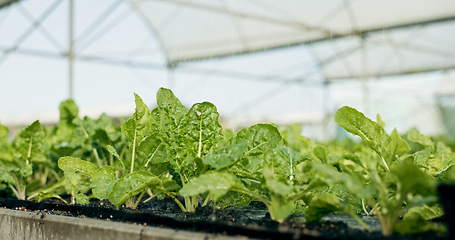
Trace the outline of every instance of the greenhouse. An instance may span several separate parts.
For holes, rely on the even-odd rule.
[[[455,2],[448,0],[359,1],[353,0],[306,1],[156,0],[0,0],[0,176],[0,228],[6,232],[0,239],[71,239],[84,232],[86,238],[115,239],[136,236],[142,239],[410,239],[449,239],[454,237],[453,189],[455,171]],[[28,232],[16,229],[40,229]]]

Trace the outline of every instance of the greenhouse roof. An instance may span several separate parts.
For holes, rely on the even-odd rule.
[[[254,0],[248,1],[217,1],[197,0],[193,1],[173,0],[131,0],[146,20],[160,41],[169,66],[182,62],[267,50],[302,44],[311,44],[314,48],[314,53],[323,68],[326,79],[355,78],[359,77],[420,72],[451,68],[455,67],[455,47],[450,39],[455,39],[455,28],[452,23],[455,19],[455,1],[443,0],[437,2],[424,0],[346,1],[339,0],[319,1],[303,1],[299,0],[273,1]],[[452,32],[447,39],[430,39],[440,31]],[[399,65],[397,59],[391,59],[390,55],[398,52],[401,57]]]
[[[4,79],[0,101],[0,121],[4,124],[18,126],[39,119],[45,122],[58,121],[57,103],[68,98],[74,98],[81,107],[81,114],[92,116],[104,112],[117,116],[134,109],[133,92],[138,94],[153,107],[156,90],[163,86],[173,90],[183,103],[209,101],[216,104],[227,125],[233,128],[247,125],[254,121],[282,123],[297,122],[305,124],[309,133],[322,136],[335,132],[329,120],[337,106],[349,105],[357,108],[368,115],[380,113],[387,125],[399,129],[417,127],[427,132],[440,133],[444,128],[434,94],[455,92],[455,44],[455,2],[451,0],[426,1],[420,0],[384,1],[364,0],[284,0],[280,1],[264,0],[102,0],[96,1],[54,0],[0,1],[0,79]],[[47,113],[52,113],[52,118],[46,118]]]

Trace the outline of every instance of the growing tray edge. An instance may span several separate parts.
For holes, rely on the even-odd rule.
[[[0,240],[31,239],[45,240],[50,239],[94,239],[105,240],[120,239],[163,240],[198,239],[203,240],[207,239],[216,240],[223,240],[232,239],[234,236],[226,236],[218,234],[205,233],[154,227],[134,224],[95,219],[55,215],[41,212],[29,212],[0,208],[0,228],[3,232],[0,235]],[[250,239],[246,237],[238,237],[234,239]]]

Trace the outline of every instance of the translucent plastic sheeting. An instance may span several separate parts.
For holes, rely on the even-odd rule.
[[[449,40],[454,39],[455,1],[447,0],[434,1],[422,0],[383,1],[367,0],[360,1],[350,0],[329,0],[325,1],[311,0],[292,0],[278,1],[250,0],[246,1],[224,0],[130,0],[143,16],[159,38],[170,66],[180,62],[231,55],[301,44],[315,44],[315,55],[320,61],[327,79],[344,78],[355,78],[369,76],[397,74],[450,68],[455,66],[455,45],[449,44]],[[444,38],[440,39],[441,31],[445,32]],[[444,24],[431,24],[440,22]]]
[[[350,37],[324,41],[311,45],[315,55],[322,67],[323,73],[326,79],[368,78],[389,75],[409,74],[411,73],[450,69],[455,67],[455,47],[452,40],[455,39],[455,22],[451,21],[423,25],[399,29],[386,30],[369,34],[364,39],[356,37]]]
[[[411,73],[453,68],[455,2],[443,0],[433,1],[407,0],[398,1],[342,0],[311,1],[225,0],[189,1],[165,0],[74,0],[74,35],[72,40],[75,76],[73,95],[81,110],[81,115],[98,116],[101,111],[114,116],[130,116],[134,108],[134,91],[152,108],[155,104],[155,95],[159,87],[170,87],[188,108],[195,102],[210,101],[216,105],[226,127],[239,128],[262,122],[282,124],[296,122],[304,124],[304,135],[327,137],[334,132],[333,114],[338,107],[349,104],[374,119],[376,113],[380,113],[388,127],[396,127],[402,134],[410,127],[416,127],[424,133],[439,133],[443,131],[433,94],[441,89],[448,90],[448,83],[453,82],[453,78],[442,81],[444,71],[407,75]],[[58,103],[67,98],[69,42],[68,32],[70,0],[29,0],[19,2],[0,9],[0,85],[0,120],[2,124],[15,125],[28,124],[37,119],[47,122],[58,121]],[[52,113],[49,118],[45,118],[45,113]]]

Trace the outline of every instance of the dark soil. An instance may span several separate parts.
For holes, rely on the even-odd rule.
[[[159,200],[155,199],[147,203],[141,203],[136,210],[113,206],[107,201],[92,201],[88,206],[74,205],[68,205],[59,200],[47,200],[39,203],[0,197],[0,207],[28,211],[38,211],[53,214],[80,217],[95,218],[113,221],[129,222],[139,224],[160,227],[214,233],[221,233],[231,236],[239,235],[259,239],[316,239],[320,240],[329,239],[386,239],[390,240],[401,239],[417,240],[424,239],[448,239],[448,235],[444,233],[430,233],[413,236],[397,236],[385,237],[381,235],[377,219],[364,217],[365,222],[373,227],[374,232],[368,232],[362,229],[350,218],[342,215],[327,217],[317,224],[306,224],[301,216],[296,216],[289,218],[282,223],[277,223],[270,218],[263,204],[255,202],[243,209],[229,208],[220,210],[210,207],[198,207],[195,213],[183,213],[171,199]]]

